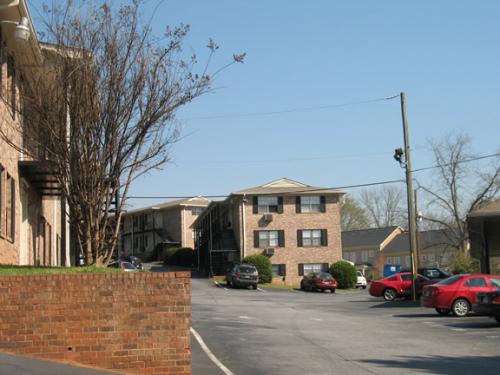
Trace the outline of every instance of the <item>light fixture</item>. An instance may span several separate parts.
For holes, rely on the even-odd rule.
[[[14,38],[17,40],[26,41],[30,38],[31,32],[29,26],[28,27],[29,22],[27,17],[22,17],[20,21],[17,25],[14,30]]]

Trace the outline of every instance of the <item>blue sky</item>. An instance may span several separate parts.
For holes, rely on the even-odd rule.
[[[432,156],[427,148],[427,139],[444,137],[451,132],[464,132],[472,136],[472,145],[477,154],[490,154],[499,150],[500,130],[500,1],[392,1],[204,0],[166,0],[159,5],[153,19],[154,30],[160,34],[166,25],[189,23],[192,30],[185,43],[186,51],[196,50],[202,62],[208,38],[212,38],[221,46],[210,67],[215,70],[230,61],[233,53],[247,52],[245,63],[232,66],[221,74],[214,85],[217,89],[183,108],[178,114],[186,137],[172,148],[173,162],[134,183],[130,196],[155,196],[219,195],[262,184],[277,178],[286,177],[316,186],[333,187],[404,178],[404,172],[392,158],[393,149],[403,145],[400,105],[396,99],[349,106],[262,116],[250,116],[197,120],[192,118],[268,112],[366,101],[406,93],[414,169],[433,165]],[[131,200],[130,204],[136,208],[163,200]],[[145,11],[150,15],[158,2],[150,0]],[[35,8],[42,1],[29,1]]]

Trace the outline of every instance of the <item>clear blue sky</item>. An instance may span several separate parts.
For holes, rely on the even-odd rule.
[[[188,23],[192,29],[184,47],[203,55],[209,36],[221,46],[211,66],[213,71],[230,61],[233,53],[247,52],[245,63],[231,66],[214,84],[218,89],[188,105],[179,114],[186,137],[172,149],[173,162],[135,183],[130,195],[153,196],[218,195],[262,184],[274,179],[286,177],[312,185],[332,187],[403,178],[403,171],[392,158],[393,149],[403,145],[400,105],[398,100],[276,115],[197,120],[191,118],[265,112],[348,103],[393,96],[404,90],[406,94],[414,168],[420,168],[433,164],[427,145],[428,138],[442,137],[453,131],[463,131],[472,137],[474,150],[481,155],[498,152],[500,141],[500,2],[496,0],[468,1],[450,0],[407,1],[261,0],[166,0],[158,6],[153,23],[158,34],[168,25]],[[159,200],[134,200],[129,203],[135,207],[152,204]],[[150,13],[158,2],[151,0],[145,13]],[[35,7],[43,1],[30,1]]]

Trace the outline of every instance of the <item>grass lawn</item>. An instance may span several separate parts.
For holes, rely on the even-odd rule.
[[[9,276],[32,275],[60,274],[90,273],[120,272],[123,270],[117,268],[97,267],[90,266],[88,267],[58,267],[36,266],[24,266],[4,265],[0,265],[0,276]]]

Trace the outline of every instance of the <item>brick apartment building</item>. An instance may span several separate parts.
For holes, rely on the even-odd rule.
[[[128,212],[123,215],[123,219],[121,249],[121,254],[142,256],[146,258],[159,248],[178,247],[194,248],[194,233],[192,228],[192,224],[205,209],[209,205],[211,201],[203,197],[193,197],[193,198],[177,200],[133,210]]]
[[[0,8],[0,126],[2,133],[10,142],[0,136],[0,263],[20,265],[56,265],[67,264],[69,257],[67,253],[67,228],[64,209],[61,203],[60,187],[54,179],[50,164],[47,160],[29,158],[27,154],[33,155],[33,149],[24,141],[22,124],[29,120],[24,115],[26,110],[21,93],[23,80],[29,79],[37,71],[37,67],[43,69],[43,62],[47,60],[43,45],[38,42],[27,5],[26,0],[17,2],[1,3]],[[17,32],[24,29],[29,31],[29,39],[22,38]],[[13,143],[22,147],[12,147]]]
[[[270,258],[273,269],[273,281],[290,285],[299,283],[303,275],[309,272],[325,270],[333,263],[342,258],[341,242],[340,215],[339,199],[343,193],[337,190],[315,187],[284,178],[257,187],[235,192],[223,201],[212,202],[193,224],[197,236],[196,248],[198,252],[200,266],[211,274],[224,274],[230,265],[240,261],[247,256],[255,254],[263,254]]]

